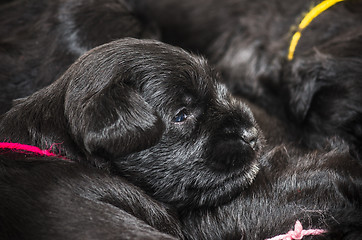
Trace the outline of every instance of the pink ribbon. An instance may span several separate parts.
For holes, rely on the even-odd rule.
[[[327,232],[326,231],[326,230],[319,229],[315,229],[303,230],[303,228],[301,222],[297,220],[295,225],[294,230],[289,231],[287,234],[279,235],[275,237],[267,239],[265,240],[300,240],[305,236],[316,235],[320,235]]]
[[[44,156],[57,157],[65,160],[69,160],[64,157],[57,155],[53,153],[49,150],[43,150],[35,146],[27,145],[18,143],[4,142],[0,142],[0,149],[8,149],[15,152],[28,152]]]

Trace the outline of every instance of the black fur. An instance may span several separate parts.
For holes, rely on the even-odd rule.
[[[294,145],[302,142],[302,146],[324,149],[330,137],[337,135],[348,141],[353,147],[357,156],[361,150],[362,138],[362,94],[361,67],[362,62],[361,47],[362,5],[360,1],[353,0],[338,3],[316,18],[303,32],[292,61],[287,61],[287,53],[292,35],[304,14],[321,1],[261,0],[254,1],[240,0],[228,0],[224,1],[212,0],[187,1],[169,0],[152,1],[146,0],[134,0],[130,1],[140,14],[160,24],[163,40],[206,55],[223,75],[228,85],[235,93],[248,98],[282,119],[286,124],[293,123],[293,133],[296,137]]]
[[[18,100],[13,108],[3,115],[0,121],[0,136],[3,140],[33,145],[46,149],[54,143],[53,151],[75,161],[85,163],[119,174],[143,189],[154,198],[182,209],[187,208],[218,205],[233,198],[252,182],[258,170],[258,158],[263,138],[250,110],[245,104],[231,97],[224,86],[218,83],[217,77],[202,58],[195,57],[180,49],[156,42],[131,39],[123,39],[97,48],[84,55],[68,69],[64,75],[51,85],[24,99]],[[188,116],[182,121],[176,121],[179,115]]]
[[[6,193],[1,198],[1,207],[3,233],[21,234],[22,223],[34,218],[39,219],[24,229],[24,234],[29,233],[35,238],[41,236],[45,238],[73,238],[85,234],[95,238],[112,238],[120,233],[127,238],[150,238],[169,237],[159,232],[178,236],[181,228],[186,239],[262,239],[287,232],[298,219],[308,228],[322,228],[329,231],[321,239],[357,239],[361,236],[362,198],[361,166],[347,155],[343,147],[328,154],[313,153],[307,154],[286,146],[268,149],[261,157],[262,136],[249,107],[231,96],[202,58],[196,57],[178,48],[154,41],[124,39],[101,46],[88,52],[69,68],[62,77],[49,86],[24,99],[17,101],[14,107],[3,116],[0,123],[0,136],[5,139],[48,149],[53,143],[62,143],[54,146],[51,150],[75,161],[71,163],[58,159],[14,159],[14,153],[8,153],[1,157],[1,184]],[[272,138],[281,134],[278,120],[269,117],[262,109],[252,105],[257,119],[266,132],[267,138]],[[178,219],[174,219],[173,211],[177,212]],[[79,225],[79,229],[72,228],[74,223]],[[96,218],[95,222],[89,220],[89,216]],[[151,216],[154,210],[158,215]],[[114,222],[112,216],[118,216]],[[102,231],[103,223],[107,226]]]
[[[55,239],[85,238],[92,239],[172,239],[171,235],[181,239],[181,229],[186,239],[263,239],[287,232],[298,218],[308,228],[322,228],[328,230],[328,234],[312,239],[358,239],[362,237],[361,167],[342,150],[323,154],[294,151],[290,146],[267,147],[266,153],[259,159],[262,136],[248,107],[231,97],[204,61],[179,49],[155,42],[128,39],[102,46],[84,55],[62,76],[63,72],[81,53],[102,43],[125,36],[157,38],[157,31],[140,17],[146,8],[147,16],[160,23],[165,40],[205,54],[222,73],[231,89],[261,106],[250,105],[271,146],[297,140],[305,133],[304,144],[324,148],[325,136],[339,135],[358,146],[360,134],[359,61],[359,30],[352,27],[361,22],[357,2],[343,3],[341,8],[329,11],[311,28],[304,32],[294,62],[285,61],[290,26],[297,23],[297,17],[311,5],[308,1],[170,1],[152,1],[152,5],[139,5],[138,1],[130,1],[128,5],[120,1],[18,1],[5,6],[0,12],[1,31],[0,53],[3,60],[0,71],[0,82],[3,87],[0,100],[2,112],[9,108],[11,99],[26,96],[59,78],[55,83],[27,98],[17,101],[15,105],[0,121],[0,136],[3,140],[25,143],[47,148],[54,144],[52,150],[75,161],[71,163],[57,159],[18,156],[14,153],[1,155],[0,188],[0,238]],[[190,116],[185,122],[175,123],[176,116]],[[134,7],[141,11],[139,17],[131,14]],[[331,26],[324,36],[319,29]],[[327,20],[340,15],[339,22]],[[264,108],[279,118],[265,114]],[[287,112],[279,107],[286,102]],[[287,125],[296,120],[300,126]],[[296,119],[289,120],[289,113]]]
[[[45,157],[11,153],[6,154],[2,151],[0,158],[0,239],[7,239],[152,239],[183,239],[178,223],[165,206],[151,198],[138,188],[119,177],[111,176],[106,172],[57,158]],[[169,235],[160,232],[170,233]]]
[[[123,0],[95,0],[91,1],[83,0],[50,1],[44,0],[16,0],[0,7],[0,56],[1,60],[0,69],[0,83],[1,87],[0,102],[0,114],[6,112],[11,106],[11,100],[29,95],[43,87],[48,85],[61,76],[64,72],[80,55],[97,46],[123,37],[146,38],[158,38],[158,29],[151,23],[145,22],[133,15],[131,7]]]
[[[362,169],[361,165],[346,152],[342,153],[332,152],[324,154],[317,153],[303,154],[296,152],[289,147],[281,145],[265,154],[261,160],[261,170],[253,184],[233,201],[217,208],[205,208],[189,212],[184,212],[181,217],[186,238],[191,239],[265,239],[286,233],[293,228],[297,219],[302,223],[304,229],[322,229],[328,232],[320,236],[306,237],[302,239],[348,239],[353,240],[362,238],[362,179],[361,175]]]

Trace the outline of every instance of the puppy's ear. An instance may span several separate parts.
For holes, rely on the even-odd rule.
[[[111,86],[105,87],[87,99],[82,106],[78,106],[72,111],[76,112],[69,112],[71,128],[78,142],[81,142],[88,153],[106,156],[121,156],[148,148],[157,143],[161,137],[164,130],[164,124],[159,116],[152,108],[140,95],[137,91],[122,83],[118,83]]]
[[[66,84],[65,105],[64,113],[69,125],[70,134],[80,148],[88,154],[109,157],[122,156],[148,148],[158,143],[164,131],[164,123],[153,107],[146,102],[140,93],[140,83],[147,72],[144,68],[143,59],[138,59],[140,50],[136,47],[143,42],[135,39],[123,39],[100,46],[89,51],[78,59],[66,72],[58,82]]]
[[[306,117],[311,105],[314,96],[322,86],[320,81],[318,81],[318,76],[320,68],[317,64],[313,65],[300,61],[294,62],[290,69],[284,77],[285,81],[284,87],[287,93],[288,99],[287,101],[289,105],[288,108],[290,112],[295,118],[298,122],[302,122]]]

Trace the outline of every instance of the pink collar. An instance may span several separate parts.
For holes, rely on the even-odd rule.
[[[267,239],[265,240],[301,240],[304,236],[315,235],[320,235],[327,232],[326,231],[326,230],[319,229],[315,229],[303,230],[303,228],[301,222],[297,220],[295,225],[294,230],[289,231],[287,234],[279,235],[275,237]]]
[[[62,159],[66,159],[65,157],[58,155],[57,155],[50,151],[52,147],[49,148],[49,150],[43,150],[35,146],[27,145],[18,143],[4,142],[0,142],[0,150],[4,150],[6,149],[12,152],[17,153],[29,153],[35,155],[45,156],[52,157],[57,157]]]

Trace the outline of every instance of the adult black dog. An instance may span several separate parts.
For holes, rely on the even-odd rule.
[[[361,151],[362,137],[362,94],[361,68],[362,62],[361,47],[362,5],[360,1],[350,0],[337,3],[319,15],[313,13],[314,20],[303,30],[291,61],[287,59],[293,33],[298,30],[298,24],[313,5],[322,1],[259,0],[255,1],[239,0],[228,0],[224,1],[212,0],[187,1],[167,0],[154,1],[146,0],[131,1],[140,13],[157,22],[160,26],[164,41],[172,43],[205,54],[210,60],[223,74],[230,88],[236,93],[248,98],[262,106],[272,114],[276,114],[287,123],[297,123],[296,129],[300,129],[298,138],[302,138],[304,145],[314,148],[325,148],[325,140],[332,136],[337,135],[342,137],[354,146],[357,154]]]
[[[18,100],[13,108],[0,118],[0,139],[7,141],[31,145],[46,149],[53,145],[52,151],[72,160],[95,166],[120,175],[126,178],[132,183],[142,188],[155,199],[183,208],[218,205],[233,198],[252,182],[258,171],[258,159],[263,138],[249,108],[243,103],[231,97],[224,86],[219,84],[215,74],[202,58],[195,57],[180,49],[156,42],[131,39],[124,39],[95,49],[86,54],[70,67],[66,73],[54,83],[27,98]]]
[[[146,38],[158,38],[158,30],[150,23],[146,23],[133,15],[131,7],[123,1],[105,0],[88,1],[84,0],[49,1],[45,0],[16,0],[0,7],[0,56],[1,60],[0,69],[0,114],[6,112],[11,106],[11,100],[29,95],[43,87],[48,85],[61,76],[70,65],[82,54],[88,50],[97,46],[123,37]]]
[[[126,237],[166,237],[159,231],[180,237],[180,228],[187,239],[259,239],[279,234],[289,230],[294,221],[299,220],[308,227],[316,227],[326,229],[331,239],[343,239],[360,233],[361,199],[361,168],[355,161],[342,153],[331,153],[327,155],[304,156],[281,147],[275,150],[270,150],[260,158],[262,136],[248,107],[230,95],[204,60],[175,47],[149,40],[124,39],[101,46],[87,53],[71,66],[63,76],[51,85],[16,103],[0,120],[0,136],[11,141],[33,145],[47,150],[55,143],[62,143],[51,147],[52,151],[75,162],[50,159],[14,159],[14,153],[8,151],[2,159],[1,184],[6,191],[2,199],[3,222],[3,232],[19,234],[18,221],[25,222],[30,218],[41,216],[40,220],[30,225],[26,232],[37,237],[42,236],[41,227],[46,226],[45,236],[72,237],[87,233],[96,238],[102,234],[102,238],[117,236],[123,230]],[[99,230],[99,223],[108,223],[113,215],[119,217],[115,223],[120,223],[120,229],[113,230],[114,224],[108,225],[105,231]],[[74,222],[84,227],[85,231],[77,231],[70,227]],[[33,207],[28,207],[23,195],[29,195]],[[324,221],[312,214],[318,210],[325,217]],[[140,227],[144,236],[131,235]],[[142,208],[149,208],[145,216],[139,216]],[[174,220],[172,209],[178,213],[178,218]],[[89,220],[89,216],[98,220],[96,224]],[[125,221],[129,218],[132,223],[130,227]],[[57,222],[52,218],[55,210]],[[347,233],[341,237],[336,232]],[[167,209],[163,204],[167,204],[172,210]],[[156,211],[154,218],[150,214]]]

